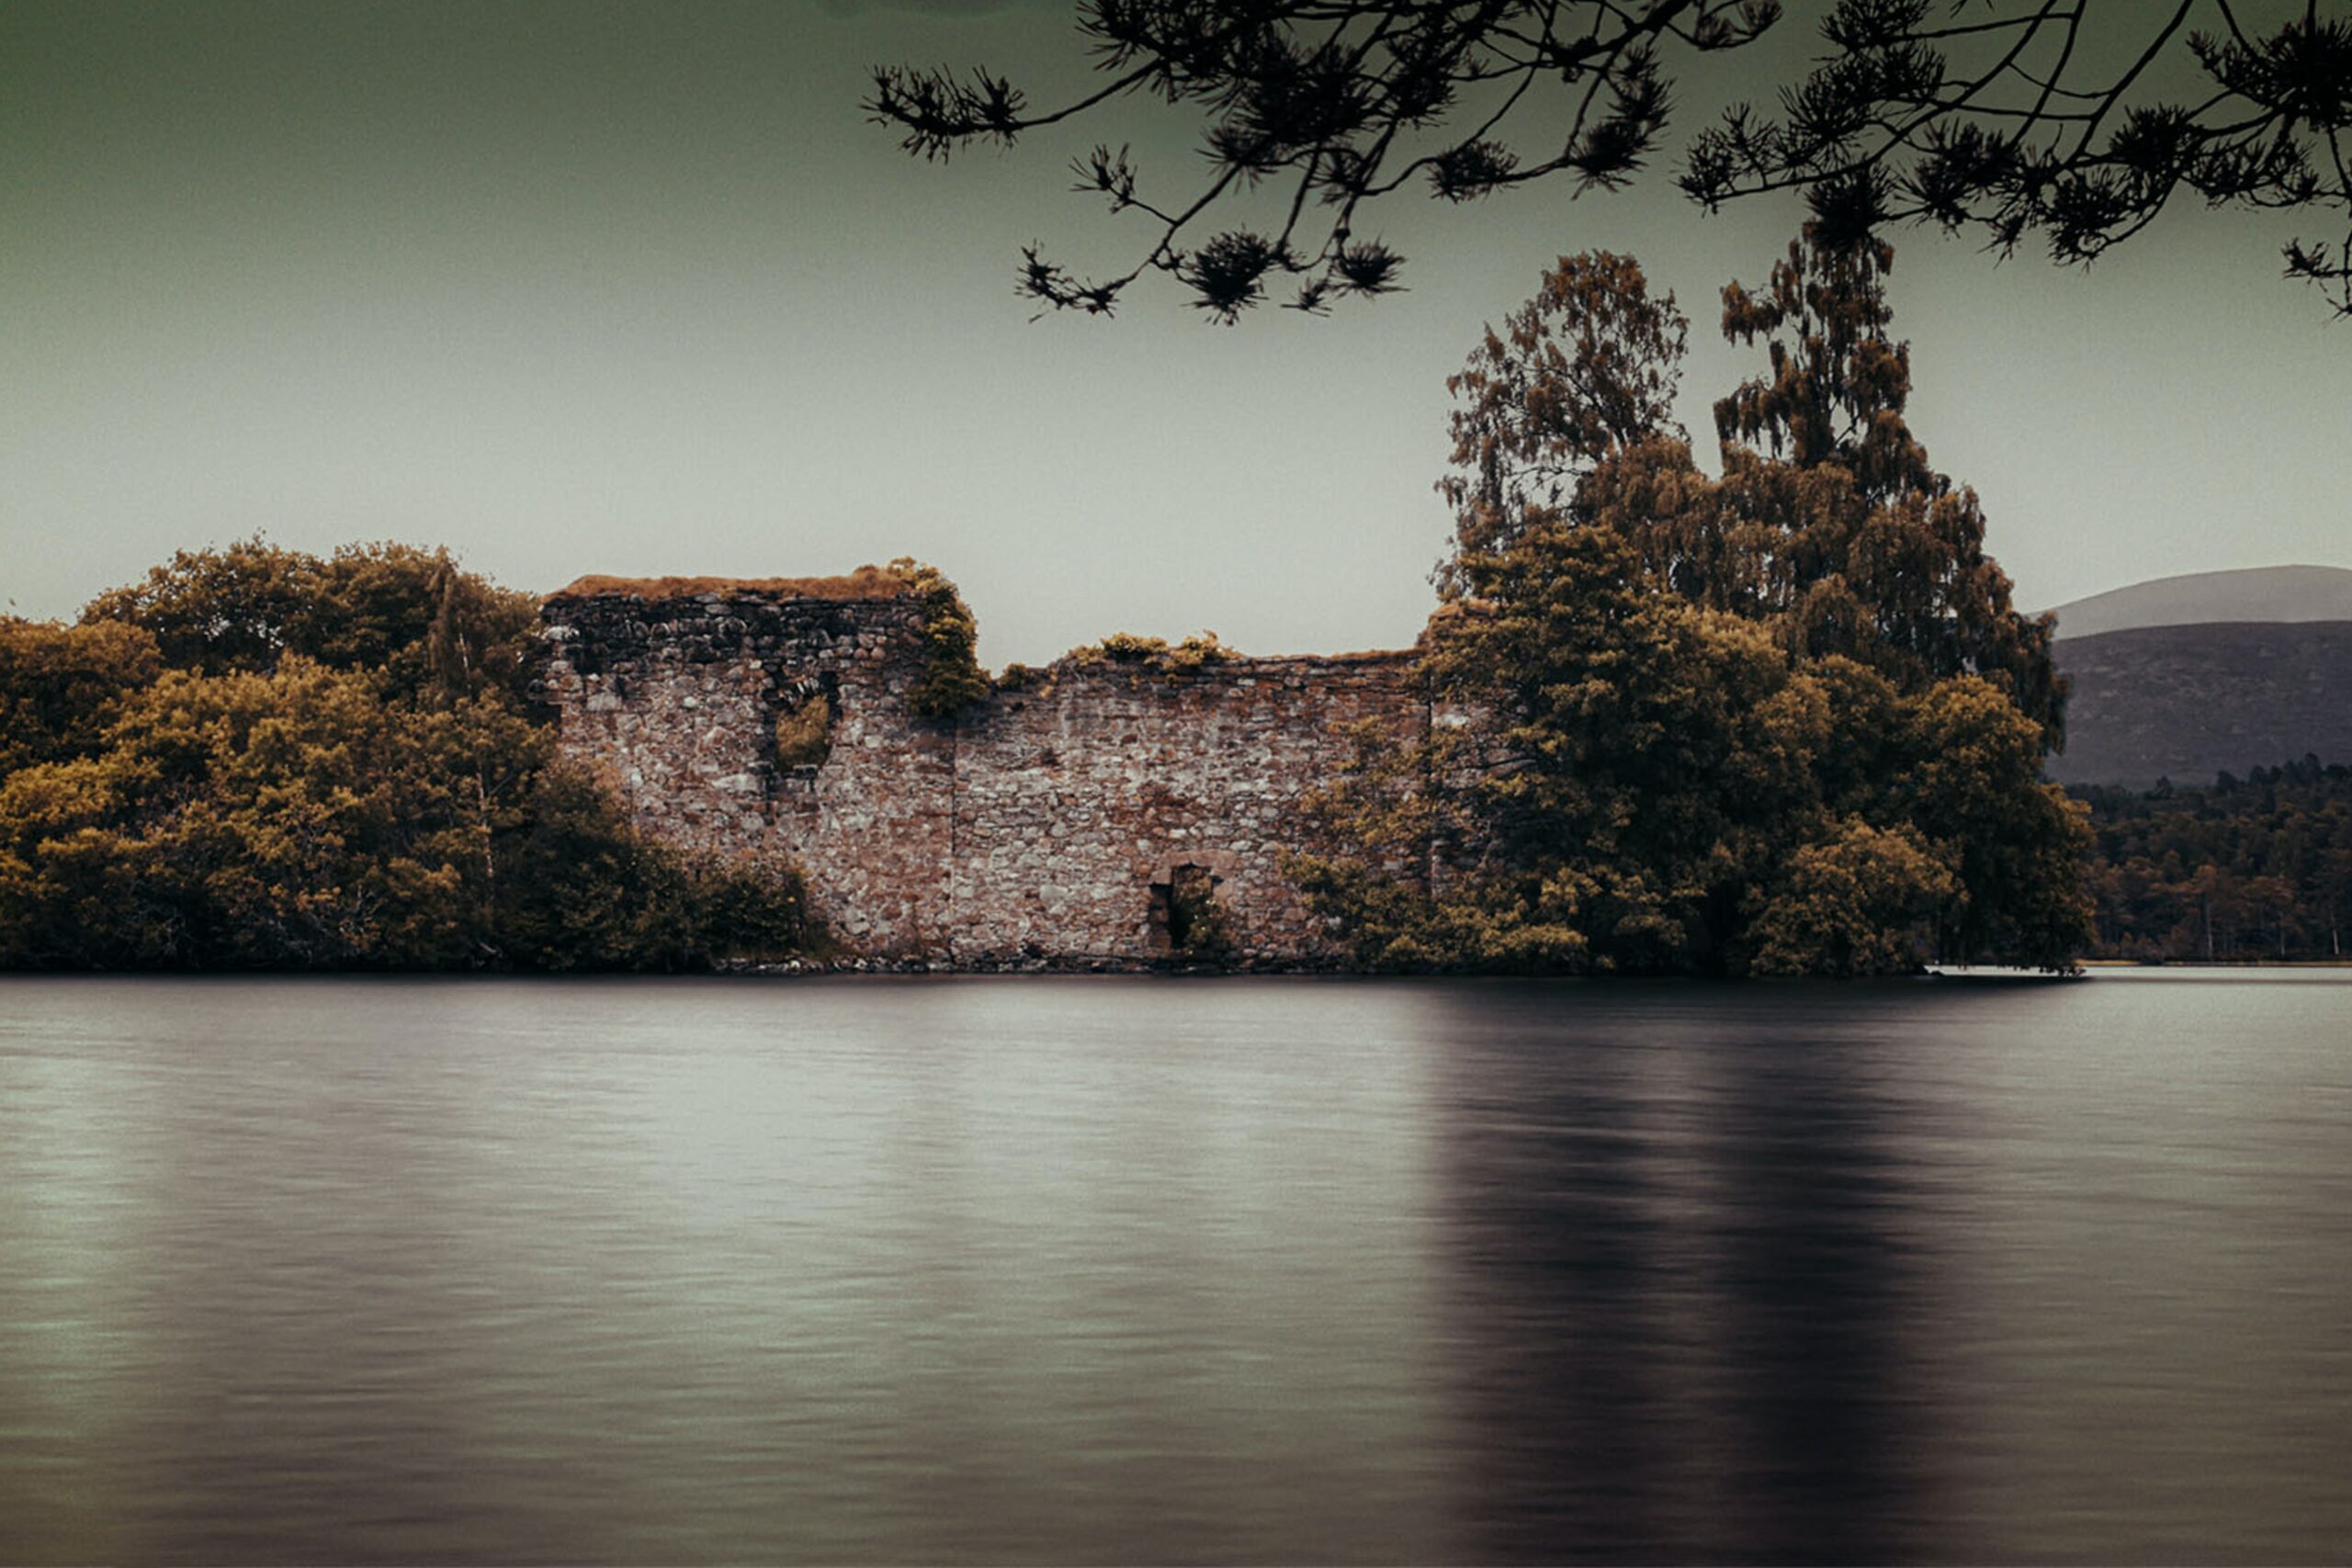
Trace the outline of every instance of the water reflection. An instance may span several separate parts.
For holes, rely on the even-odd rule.
[[[2321,1560],[2352,1539],[2352,1325],[2340,1305],[2352,1269],[2352,984],[2097,982],[2075,987],[1794,989],[1240,983],[529,984],[45,982],[0,980],[0,1562]]]
[[[1532,988],[1477,993],[1448,1028],[1466,1045],[1447,1057],[1445,1213],[1462,1370],[1478,1438],[1465,1520],[1473,1556],[1498,1560],[1893,1561],[1916,1554],[1918,1477],[1906,1463],[1920,1401],[1905,1381],[1921,1359],[1910,1266],[1890,1220],[1904,1208],[1896,1168],[1880,1146],[1903,1107],[1883,1102],[1832,1044],[1796,1053],[1762,1048],[1734,1015],[1660,991],[1589,995],[1564,1010],[1557,994]]]

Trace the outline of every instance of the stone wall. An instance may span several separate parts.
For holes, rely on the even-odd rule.
[[[638,820],[680,844],[733,854],[786,852],[804,866],[818,911],[850,948],[976,968],[1033,963],[1129,965],[1169,957],[1169,887],[1185,880],[1209,887],[1229,930],[1234,961],[1267,966],[1317,963],[1333,956],[1326,935],[1277,869],[1283,852],[1304,846],[1301,797],[1328,780],[1350,752],[1337,727],[1367,717],[1415,730],[1428,716],[1406,681],[1407,654],[1226,660],[1181,672],[1150,663],[1061,661],[941,721],[914,716],[905,700],[926,659],[913,600],[720,588],[666,596],[612,591],[555,596],[542,611],[549,650],[542,694],[559,711],[565,750],[610,770]],[[775,724],[820,697],[831,720],[821,761],[792,765],[776,753]]]

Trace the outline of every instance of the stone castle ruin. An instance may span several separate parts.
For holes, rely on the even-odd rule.
[[[558,711],[565,751],[608,770],[641,828],[684,846],[729,854],[786,853],[804,868],[815,911],[854,953],[968,969],[1031,965],[1130,967],[1182,956],[1210,938],[1226,963],[1270,968],[1320,964],[1337,956],[1328,932],[1280,872],[1281,855],[1304,844],[1301,804],[1352,755],[1340,727],[1371,718],[1411,734],[1429,721],[1402,653],[1207,660],[1195,666],[1072,655],[935,718],[910,701],[932,657],[922,603],[898,576],[870,570],[847,578],[764,581],[585,579],[548,599],[541,611],[549,654],[542,694]]]

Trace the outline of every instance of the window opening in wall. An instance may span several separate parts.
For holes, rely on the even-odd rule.
[[[1215,895],[1218,878],[1209,867],[1184,863],[1171,867],[1166,883],[1154,886],[1155,903],[1172,954],[1180,957],[1206,960],[1223,955],[1231,944],[1226,911]]]
[[[820,690],[809,693],[779,711],[773,724],[776,766],[786,770],[820,767],[830,755],[833,706],[826,694]]]

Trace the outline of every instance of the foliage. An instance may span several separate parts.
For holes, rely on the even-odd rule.
[[[1727,340],[1766,347],[1771,375],[1744,383],[1715,405],[1724,472],[1719,480],[1702,474],[1668,414],[1685,333],[1672,299],[1649,300],[1638,265],[1622,257],[1564,258],[1503,342],[1490,333],[1455,387],[1453,470],[1439,486],[1457,506],[1457,561],[1502,543],[1543,515],[1614,528],[1637,543],[1646,570],[1685,599],[1764,624],[1801,659],[1843,654],[1887,675],[1906,691],[1951,674],[1976,674],[2004,688],[2059,743],[2064,694],[2048,658],[2052,626],[2017,614],[2007,578],[1983,548],[1984,519],[1975,494],[1934,469],[1904,418],[1910,385],[1908,344],[1889,339],[1885,283],[1893,254],[1882,243],[1832,245],[1810,224],[1759,291],[1726,286],[1722,323]],[[1580,342],[1569,355],[1534,329],[1554,317]],[[1447,563],[1441,585],[1461,592],[1460,567]],[[1603,414],[1566,412],[1597,400]]]
[[[1112,633],[1096,643],[1073,649],[1069,657],[1081,666],[1111,663],[1152,668],[1171,678],[1193,673],[1237,656],[1234,650],[1223,644],[1214,631],[1203,630],[1172,646],[1162,638],[1126,633]]]
[[[2225,773],[2211,787],[2181,788],[2165,782],[2146,792],[2095,787],[2075,791],[2088,805],[2098,853],[2088,880],[2096,911],[2095,953],[2108,958],[2194,960],[2342,958],[2352,920],[2352,769],[2307,758],[2282,766],[2256,768],[2243,781]]]
[[[945,718],[989,694],[993,685],[977,660],[977,623],[953,582],[935,568],[899,557],[886,569],[905,583],[907,592],[916,599],[922,617],[921,630],[927,652],[927,664],[909,694],[910,705],[918,716]]]
[[[153,637],[141,628],[112,623],[76,627],[0,616],[0,778],[33,762],[60,761],[82,754],[124,699],[153,681],[163,666]]]
[[[1150,239],[1132,268],[1102,279],[1079,278],[1029,247],[1019,275],[1022,291],[1047,306],[1105,313],[1145,271],[1173,275],[1211,318],[1228,322],[1289,278],[1299,310],[1396,288],[1402,257],[1363,233],[1365,207],[1412,184],[1454,204],[1558,175],[1576,195],[1632,183],[1663,150],[1676,96],[1701,56],[1747,48],[1781,19],[1780,0],[1512,0],[1437,7],[1408,0],[1079,0],[1078,23],[1108,81],[1068,104],[1034,111],[1021,88],[987,71],[877,67],[865,108],[914,154],[935,159],[979,141],[1001,143],[1128,96],[1154,96],[1202,116],[1206,169],[1195,188],[1167,195],[1147,183],[1127,149],[1100,145],[1075,164],[1078,189],[1145,219]],[[1735,102],[1685,144],[1676,185],[1709,209],[1748,195],[1796,188],[1839,244],[1899,221],[1974,232],[2005,254],[2038,236],[2060,263],[2086,263],[2143,228],[2177,196],[2245,209],[2310,209],[2352,224],[2352,19],[2315,4],[2250,26],[2229,0],[2138,9],[1989,0],[1962,15],[1922,0],[1827,0],[1818,7],[1821,49],[1804,75],[1774,86],[1773,111]],[[2352,312],[2352,238],[2288,244],[2286,273],[2319,284],[2340,312]],[[1274,187],[1278,227],[1196,233],[1264,186]]]
[[[275,547],[256,537],[217,549],[176,552],[172,562],[153,568],[143,581],[102,592],[83,613],[85,626],[117,621],[152,633],[165,664],[211,673],[274,671],[282,659],[296,655],[335,669],[380,671],[397,694],[432,692],[442,698],[479,694],[492,686],[515,687],[528,660],[537,627],[536,606],[528,595],[502,590],[458,568],[446,549],[432,551],[390,542],[341,547],[328,558]]]
[[[1222,644],[1215,631],[1205,630],[1185,637],[1168,651],[1166,661],[1168,669],[1173,673],[1190,673],[1236,657],[1234,650]]]
[[[0,786],[0,965],[17,967],[688,967],[728,953],[796,952],[816,942],[791,868],[707,866],[641,838],[605,787],[558,760],[552,730],[528,717],[517,694],[521,639],[511,631],[514,597],[455,570],[445,555],[379,546],[340,551],[327,562],[254,543],[182,556],[141,584],[103,596],[79,626],[0,626],[0,692],[17,719]]]
[[[1960,892],[1957,879],[1917,829],[1906,825],[1883,830],[1857,818],[1846,818],[1832,838],[1799,846],[1791,855],[1783,886],[1758,908],[1750,926],[1751,970],[1759,975],[1816,975],[1847,977],[1901,971],[1915,963],[1920,948],[1917,928]]]
[[[1173,953],[1177,957],[1194,962],[1215,962],[1226,957],[1233,942],[1227,911],[1215,896],[1215,879],[1206,869],[1196,866],[1177,867],[1166,892],[1167,927]]]
[[[1096,643],[1074,649],[1069,657],[1081,665],[1102,663],[1147,663],[1164,657],[1169,650],[1165,639],[1122,632],[1110,634]]]
[[[773,732],[776,764],[784,768],[821,765],[831,752],[830,730],[833,716],[831,703],[822,693],[814,694],[777,715]]]
[[[1456,554],[1488,551],[1506,546],[1532,516],[1558,512],[1595,466],[1657,433],[1680,434],[1671,416],[1689,327],[1670,294],[1654,301],[1636,261],[1601,251],[1560,260],[1528,303],[1507,318],[1503,334],[1489,328],[1463,371],[1447,380],[1459,403],[1451,417],[1453,470],[1436,487],[1457,513]],[[1462,582],[1449,574],[1441,586],[1458,592]]]
[[[84,610],[85,625],[111,621],[140,627],[153,637],[166,664],[212,674],[273,669],[313,603],[321,564],[315,556],[273,547],[257,536],[221,548],[175,552],[173,561],[152,569],[145,581],[103,592]]]
[[[721,958],[775,958],[828,951],[829,942],[808,911],[798,868],[782,860],[735,862],[684,854],[634,829],[602,780],[577,767],[558,763],[537,780],[529,820],[505,854],[513,863],[497,910],[503,959],[517,967],[546,970],[627,969],[669,971],[697,969]]]
[[[579,577],[548,598],[552,600],[616,596],[657,601],[695,598],[708,593],[729,597],[749,593],[779,599],[815,599],[839,603],[894,599],[905,595],[908,583],[899,571],[868,563],[846,574],[750,578],[707,575],[638,577],[594,573]]]
[[[1893,807],[1942,850],[1960,882],[1960,897],[1944,910],[1943,950],[1962,962],[2002,960],[2064,967],[2089,938],[2089,902],[2082,888],[2082,863],[2092,844],[2085,811],[2058,786],[2041,778],[2041,732],[2006,693],[1979,678],[1962,676],[1937,683],[1899,708],[1897,744],[1904,762],[1894,778]]]
[[[1971,672],[1998,684],[2044,731],[2051,750],[2062,741],[2064,690],[2049,660],[2053,621],[2030,621],[2013,610],[2009,581],[1983,548],[1984,522],[1976,495],[1935,470],[1904,419],[1910,386],[1909,345],[1889,340],[1885,280],[1894,254],[1883,241],[1835,243],[1810,223],[1757,294],[1734,283],[1724,290],[1724,332],[1730,341],[1769,348],[1771,375],[1744,383],[1714,408],[1726,466],[1716,503],[1747,547],[1731,552],[1747,570],[1708,583],[1709,592],[1745,594],[1777,616],[1798,652],[1848,654],[1910,686],[1922,680]]]
[[[1623,386],[1670,388],[1679,319],[1646,300],[1638,267],[1611,256],[1564,264],[1509,341],[1490,335],[1460,381],[1453,493],[1464,511],[1419,667],[1440,721],[1409,746],[1366,731],[1356,764],[1319,803],[1339,850],[1294,863],[1309,899],[1349,931],[1366,963],[1406,967],[1851,974],[1908,968],[1929,955],[2067,967],[2086,930],[2077,863],[2086,836],[2077,810],[2039,775],[2064,691],[2048,667],[2047,628],[2014,613],[1971,497],[1961,506],[1901,421],[1908,357],[1884,340],[1883,254],[1833,255],[1810,234],[1774,287],[1796,303],[1768,320],[1736,286],[1726,290],[1726,333],[1767,337],[1776,377],[1734,394],[1721,482],[1698,473],[1679,435],[1618,416]],[[1545,321],[1645,321],[1634,355],[1546,352]],[[1743,433],[1790,455],[1772,458],[1736,442]]]
[[[1376,966],[1647,972],[1734,967],[1747,890],[1770,878],[1781,850],[1777,830],[1818,810],[1808,762],[1829,729],[1826,702],[1759,627],[1652,591],[1631,544],[1612,529],[1553,524],[1533,527],[1507,552],[1462,562],[1478,608],[1434,621],[1422,664],[1433,694],[1472,721],[1435,728],[1422,744],[1376,754],[1328,795],[1323,810],[1345,840],[1402,869],[1373,883],[1411,882],[1420,845],[1435,866],[1429,901],[1335,878],[1329,863],[1300,863],[1309,897],[1356,931],[1359,954]]]

